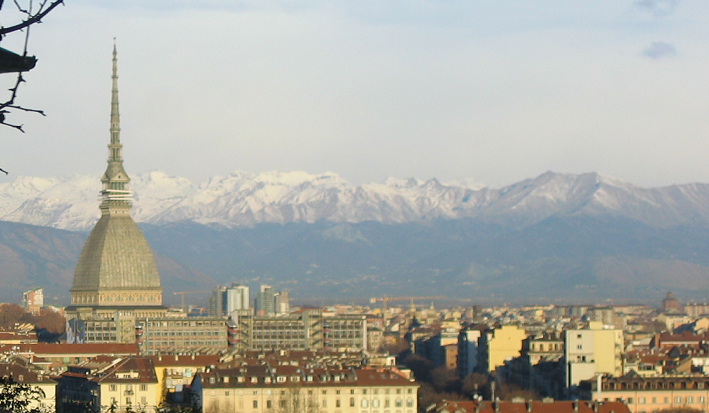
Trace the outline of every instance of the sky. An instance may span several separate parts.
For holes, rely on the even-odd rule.
[[[25,134],[0,126],[0,167],[11,172],[0,183],[22,176],[56,176],[75,173],[100,175],[105,168],[109,127],[111,54],[114,36],[117,42],[122,136],[126,169],[130,175],[157,169],[198,182],[239,170],[254,172],[300,170],[315,174],[333,171],[352,183],[380,182],[388,177],[450,180],[470,179],[496,188],[551,171],[566,173],[598,172],[645,187],[709,181],[709,3],[705,0],[506,0],[121,0],[68,0],[31,30],[28,51],[40,59],[20,89],[17,104],[46,111],[47,116],[13,111],[6,120],[24,124]],[[0,46],[13,50],[21,49],[22,35],[9,35]],[[12,85],[14,74],[0,77],[0,91]],[[11,19],[8,3],[4,5],[3,26]]]

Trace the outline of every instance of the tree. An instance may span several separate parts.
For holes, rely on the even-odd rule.
[[[14,85],[9,90],[10,94],[8,99],[0,104],[0,124],[9,126],[23,132],[23,126],[6,122],[7,115],[12,109],[44,115],[44,111],[26,108],[15,103],[19,87],[24,81],[22,73],[31,70],[36,64],[36,57],[28,55],[28,45],[31,26],[41,23],[42,19],[59,5],[63,4],[63,0],[13,0],[11,10],[3,9],[6,1],[0,0],[0,11],[3,17],[11,16],[11,19],[16,19],[16,23],[9,26],[0,26],[0,42],[9,35],[24,31],[24,46],[21,54],[16,53],[0,48],[0,73],[18,73]]]
[[[270,410],[270,412],[277,413],[317,413],[320,409],[319,403],[312,392],[305,389],[297,383],[292,383],[288,386],[280,389],[275,403]]]
[[[0,378],[0,413],[42,413],[43,411],[40,407],[41,402],[45,395],[42,389],[32,386],[28,384],[15,382],[12,376],[5,378]]]
[[[4,303],[0,305],[0,327],[12,327],[15,323],[22,322],[32,322],[33,320],[31,314],[28,314],[20,305],[12,303]]]

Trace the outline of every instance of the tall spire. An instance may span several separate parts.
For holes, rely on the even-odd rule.
[[[128,186],[130,179],[125,171],[123,166],[122,149],[122,145],[120,141],[120,120],[118,94],[117,51],[114,37],[113,55],[111,108],[110,123],[110,141],[108,145],[109,152],[107,169],[102,178],[102,201],[100,208],[103,214],[119,213],[124,214],[128,213],[131,206],[131,193]]]

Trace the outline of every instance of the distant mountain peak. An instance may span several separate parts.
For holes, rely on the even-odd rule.
[[[620,180],[593,172],[575,175],[548,171],[538,176],[498,189],[485,187],[470,179],[443,183],[435,178],[429,180],[388,178],[382,183],[353,185],[335,173],[312,174],[301,171],[271,171],[259,173],[236,171],[226,176],[214,176],[199,184],[155,170],[133,177],[131,184],[135,196],[134,211],[135,221],[161,225],[182,220],[229,227],[248,226],[260,223],[278,223],[327,221],[345,223],[372,221],[387,223],[415,222],[435,219],[482,218],[494,221],[507,220],[521,226],[530,225],[552,216],[563,215],[593,215],[606,214],[626,217],[654,226],[669,226],[687,222],[709,222],[709,184],[678,185],[662,188],[641,188]],[[14,181],[0,185],[0,219],[10,221],[74,230],[90,229],[99,216],[98,203],[99,182],[96,176],[68,175],[60,178],[19,177]]]

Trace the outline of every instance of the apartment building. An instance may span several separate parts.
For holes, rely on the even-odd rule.
[[[57,413],[71,412],[79,405],[98,413],[104,411],[113,405],[117,412],[134,411],[153,411],[159,406],[162,395],[151,358],[139,357],[115,358],[103,356],[71,367],[57,378]]]
[[[587,329],[572,329],[564,331],[564,340],[565,386],[569,388],[576,386],[582,381],[593,378],[597,373],[601,373],[613,376],[622,376],[622,354],[624,347],[623,331],[619,329],[604,329],[602,322],[590,322]]]
[[[136,327],[136,340],[143,354],[153,354],[160,352],[199,348],[228,349],[228,332],[226,320],[221,317],[161,317],[140,320]]]
[[[477,369],[482,372],[492,372],[500,366],[504,365],[505,361],[515,358],[520,356],[523,345],[523,340],[528,336],[525,330],[514,325],[505,325],[498,328],[490,329],[484,332],[480,337],[478,341],[478,364]]]
[[[279,411],[295,411],[319,413],[372,413],[384,410],[393,413],[416,413],[418,408],[417,397],[418,384],[394,368],[358,369],[314,368],[309,369],[296,366],[284,365],[272,367],[261,365],[227,369],[213,369],[207,372],[197,374],[192,384],[192,389],[205,413],[215,413],[221,411],[243,411],[248,410],[255,413]]]
[[[240,311],[234,314],[229,327],[229,340],[232,346],[238,350],[284,349],[289,350],[360,350],[367,349],[368,340],[366,316],[362,315],[341,314],[324,317],[322,309],[306,309],[286,314],[270,315],[255,315],[247,311]]]
[[[709,408],[709,377],[696,375],[645,377],[634,375],[627,375],[622,377],[604,377],[601,383],[601,389],[599,393],[596,380],[585,381],[579,386],[580,392],[579,397],[602,401],[623,401],[633,413],[649,413],[671,408],[691,408],[706,412]]]

